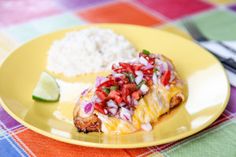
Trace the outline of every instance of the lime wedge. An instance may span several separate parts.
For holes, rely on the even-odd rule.
[[[44,71],[41,75],[39,80],[33,92],[32,97],[35,100],[39,101],[54,102],[59,100],[60,94],[60,90],[58,85],[54,77],[45,72]]]

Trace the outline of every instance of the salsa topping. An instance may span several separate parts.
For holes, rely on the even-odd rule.
[[[137,60],[128,63],[126,62],[121,62],[117,64],[112,64],[112,73],[106,77],[97,77],[95,85],[95,94],[91,102],[94,106],[94,110],[103,114],[110,116],[115,116],[119,118],[127,121],[131,121],[132,114],[140,99],[148,93],[153,84],[163,86],[167,88],[170,84],[175,78],[172,65],[168,60],[163,61],[162,56],[157,54],[151,54],[148,50],[144,50],[139,53]],[[90,104],[86,106],[86,110],[92,108]]]

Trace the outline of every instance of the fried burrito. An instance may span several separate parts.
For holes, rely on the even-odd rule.
[[[122,134],[131,133],[139,130],[150,131],[152,130],[153,126],[160,116],[169,112],[172,108],[181,104],[185,100],[184,89],[184,83],[179,76],[171,60],[160,54],[152,54],[146,50],[141,51],[135,60],[128,62],[121,62],[112,65],[112,73],[105,77],[97,77],[94,87],[86,89],[82,92],[73,112],[74,123],[79,132],[99,132],[115,134]]]

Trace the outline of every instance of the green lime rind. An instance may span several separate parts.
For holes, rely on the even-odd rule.
[[[53,100],[49,100],[42,98],[32,95],[32,99],[37,100],[35,101],[48,102],[55,102],[59,101],[60,97],[60,94],[57,99]]]
[[[45,72],[44,71],[41,75],[39,80],[33,92],[32,97],[34,100],[38,101],[51,102],[55,102],[59,100],[60,96],[60,89],[58,84],[57,83],[56,79],[47,73]]]

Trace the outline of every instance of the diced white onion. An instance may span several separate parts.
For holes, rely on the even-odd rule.
[[[117,107],[116,103],[112,100],[108,100],[110,101],[107,101],[107,106],[110,107]]]
[[[159,61],[159,59],[157,58],[155,58],[155,64],[158,65]]]
[[[147,66],[148,65],[148,61],[142,56],[139,58],[139,62],[144,65]]]
[[[152,58],[156,58],[157,56],[157,54],[150,54],[149,56]]]
[[[88,93],[89,89],[90,88],[87,88],[85,89],[81,92],[82,97],[83,96],[84,96]]]
[[[171,71],[171,74],[169,82],[171,82],[175,79],[175,75],[173,71]]]
[[[99,103],[101,102],[101,99],[96,96],[98,95],[94,95],[92,98],[92,102]]]
[[[83,101],[81,105],[81,110],[82,108],[83,114],[85,114],[87,116],[91,115],[93,113],[94,109],[94,103],[86,101]]]
[[[159,60],[158,63],[160,71],[160,73],[163,73],[168,70],[168,66],[167,63],[161,60]]]
[[[145,94],[148,92],[149,88],[147,85],[143,84],[140,88],[140,89],[144,95]]]
[[[153,68],[154,66],[148,63],[147,66],[144,67],[145,71],[146,70]]]
[[[115,115],[117,113],[117,109],[119,108],[108,108],[108,111],[113,115]]]
[[[154,72],[156,73],[157,77],[160,76],[160,72],[158,71]]]
[[[162,65],[161,63],[159,67],[160,73],[164,73],[165,70],[164,69],[163,63]]]
[[[108,80],[107,78],[103,77],[97,77],[95,83],[96,88],[98,86],[102,83]]]
[[[107,114],[108,113],[107,109],[104,109],[104,113]]]
[[[131,121],[131,112],[127,109],[123,107],[121,107],[120,110],[120,118],[127,121]]]
[[[134,106],[137,106],[138,105],[138,101],[136,99],[132,99]]]
[[[112,75],[116,78],[123,76],[124,76],[124,74],[118,73],[113,73]]]
[[[173,70],[173,66],[168,60],[167,62],[168,70]]]
[[[131,103],[131,98],[129,94],[127,97],[126,97],[129,104]]]
[[[118,107],[114,101],[113,100],[109,100],[107,103],[108,111],[113,115],[115,115],[117,113]]]
[[[141,71],[135,71],[135,73],[137,76],[135,79],[135,83],[138,84],[142,81],[143,77],[143,72]]]
[[[170,90],[170,85],[166,85],[165,88],[168,90]]]
[[[149,123],[144,123],[146,124],[142,124],[141,127],[144,131],[148,131],[147,132],[152,130],[152,125]]]
[[[118,105],[121,107],[125,106],[126,104],[123,102],[122,102]]]
[[[112,67],[113,65],[115,68],[119,68],[120,67],[119,63],[113,63]]]
[[[154,72],[152,78],[154,85],[157,85],[158,83],[158,79],[156,73],[157,72]]]
[[[167,71],[168,70],[168,66],[166,62],[163,62],[164,70]]]

